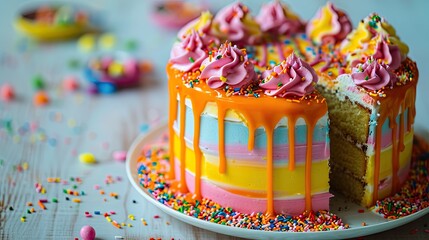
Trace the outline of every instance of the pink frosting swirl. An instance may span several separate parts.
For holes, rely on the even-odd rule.
[[[221,31],[218,34],[222,37],[226,38],[227,40],[239,45],[248,44],[253,44],[257,41],[260,36],[260,28],[256,21],[250,16],[248,8],[240,2],[236,2],[220,10],[216,15],[214,19],[214,23],[217,27],[217,31]]]
[[[207,79],[206,82],[209,87],[213,89],[217,89],[222,87],[228,85],[234,88],[240,88],[248,85],[256,81],[256,75],[253,64],[249,62],[246,53],[241,50],[236,46],[233,46],[229,43],[224,43],[214,55],[214,57],[206,58],[202,64],[203,69],[200,76],[201,79]]]
[[[304,27],[304,25],[299,18],[299,17],[292,13],[279,1],[274,1],[267,4],[263,5],[256,19],[256,20],[260,25],[262,31],[267,32],[271,34],[278,35],[290,35],[301,31]]]
[[[170,54],[170,61],[173,65],[171,66],[181,71],[187,71],[194,70],[199,68],[201,64],[208,55],[207,51],[205,51],[207,47],[204,43],[203,37],[198,34],[195,30],[192,30],[192,33],[186,36],[184,40],[181,42],[174,44]]]
[[[318,82],[318,77],[314,69],[307,63],[302,60],[293,53],[287,58],[287,59],[272,69],[266,70],[262,73],[263,81],[259,86],[263,89],[265,89],[265,94],[270,96],[285,97],[290,97],[292,96],[301,97],[314,91],[314,85]]]
[[[387,64],[394,70],[398,68],[401,64],[402,60],[401,55],[401,53],[398,46],[390,44],[385,40],[384,41],[383,37],[377,42],[375,54],[374,52],[373,57],[375,59],[379,59],[383,60],[383,62]]]
[[[370,59],[366,62],[362,64],[358,64],[357,66],[352,69],[352,73],[351,75],[353,80],[356,85],[361,86],[367,89],[372,90],[379,90],[388,85],[392,86],[397,82],[397,78],[395,74],[394,74],[389,66],[380,61]]]
[[[339,42],[346,38],[348,34],[352,31],[352,24],[349,18],[346,13],[336,8],[332,3],[328,2],[326,6],[320,9],[319,10],[314,18],[309,21],[307,25],[306,30],[307,35],[314,41],[319,44],[323,42]],[[332,17],[329,26],[323,24],[325,23],[323,20],[328,17]],[[332,16],[326,16],[326,14],[330,15]]]

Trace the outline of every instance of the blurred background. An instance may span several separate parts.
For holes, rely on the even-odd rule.
[[[91,10],[95,15],[97,23],[101,25],[104,31],[111,33],[117,38],[116,42],[122,44],[126,41],[134,41],[139,46],[131,51],[134,56],[150,60],[154,66],[154,76],[157,83],[165,84],[166,80],[164,72],[164,67],[169,57],[170,48],[175,38],[177,30],[166,28],[154,23],[153,13],[159,1],[123,0],[119,1],[107,0],[95,0],[91,1],[75,0],[70,3],[81,5]],[[421,0],[376,0],[359,0],[333,1],[337,7],[346,11],[355,26],[363,18],[372,12],[376,12],[385,17],[396,29],[397,33],[410,48],[409,56],[416,61],[419,67],[420,75],[417,98],[417,118],[416,125],[419,133],[429,138],[429,132],[422,130],[428,122],[429,106],[425,96],[429,90],[429,69],[427,65],[429,61],[429,48],[427,44],[429,33],[429,16],[426,12],[429,8],[429,1]],[[17,16],[19,11],[30,5],[41,3],[42,1],[4,0],[0,9],[0,53],[2,57],[0,83],[10,81],[17,82],[31,77],[34,73],[50,71],[50,75],[63,71],[65,61],[71,58],[79,58],[84,62],[96,51],[84,53],[77,51],[75,40],[57,43],[41,44],[28,39],[23,34],[16,31],[13,26],[14,20]],[[284,0],[302,19],[309,20],[315,13],[318,8],[327,2],[323,0],[312,0],[298,1]],[[194,4],[208,6],[213,12],[232,1],[206,1],[189,1]],[[252,10],[253,15],[256,15],[263,1],[249,1],[243,0]],[[7,56],[15,58],[16,64],[26,67],[17,69],[8,67],[5,63]],[[21,53],[25,55],[25,62],[17,58]],[[166,108],[167,104],[164,100],[159,107]],[[66,1],[50,1],[54,2],[67,3]]]

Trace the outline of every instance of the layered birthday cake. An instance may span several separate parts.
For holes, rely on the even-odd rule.
[[[207,198],[243,213],[262,212],[268,214],[299,214],[306,211],[329,209],[330,187],[366,206],[372,206],[376,200],[396,192],[407,176],[410,165],[413,130],[415,92],[418,75],[416,65],[407,57],[408,49],[396,34],[394,28],[380,16],[373,14],[361,21],[354,31],[348,16],[330,3],[320,9],[313,19],[306,23],[279,1],[264,4],[257,16],[253,17],[246,6],[238,2],[221,9],[215,16],[206,11],[179,32],[177,42],[173,45],[167,69],[170,99],[169,104],[170,164],[169,176],[175,188],[195,200]]]

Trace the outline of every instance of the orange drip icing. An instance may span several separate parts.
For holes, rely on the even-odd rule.
[[[327,104],[320,95],[315,94],[301,100],[293,100],[269,97],[261,94],[260,98],[239,96],[226,96],[226,92],[210,89],[203,81],[191,88],[189,88],[183,85],[183,73],[173,69],[169,64],[167,70],[170,88],[170,115],[169,128],[172,137],[174,133],[173,126],[176,116],[177,106],[171,98],[177,99],[177,95],[179,95],[180,103],[180,137],[181,144],[180,151],[181,172],[180,177],[180,189],[187,190],[185,178],[186,167],[185,164],[185,129],[184,125],[186,120],[185,111],[186,106],[185,101],[185,95],[192,104],[194,119],[194,150],[197,154],[195,159],[197,168],[201,168],[201,152],[198,145],[199,141],[200,125],[200,116],[208,102],[216,102],[218,111],[219,141],[219,171],[222,173],[227,173],[227,162],[225,156],[225,148],[224,144],[225,132],[224,118],[228,109],[234,110],[245,118],[249,132],[249,140],[248,147],[251,151],[254,146],[254,138],[255,130],[260,127],[265,129],[267,136],[267,154],[266,158],[267,162],[267,191],[266,195],[267,205],[266,213],[274,217],[274,200],[273,183],[274,177],[273,150],[273,138],[274,130],[280,120],[284,117],[295,120],[302,117],[306,123],[308,128],[307,138],[307,151],[305,185],[306,210],[311,210],[311,185],[312,143],[313,130],[318,120],[324,116],[327,112]],[[295,123],[289,127],[289,139],[295,139],[294,132]],[[196,179],[196,186],[194,196],[200,196],[200,190],[199,183],[200,179]],[[176,144],[170,140],[170,148]],[[196,178],[201,178],[200,173],[196,173]],[[294,156],[294,147],[290,148]],[[173,88],[177,85],[182,86],[179,88]]]
[[[180,134],[180,179],[179,190],[183,193],[187,193],[188,191],[186,181],[186,152],[185,131],[185,123],[184,125],[186,114],[185,95],[180,95],[180,126],[179,130]]]
[[[204,109],[205,103],[199,104],[193,104],[194,128],[193,144],[193,148],[195,153],[195,185],[194,196],[193,198],[197,200],[201,200],[201,160],[202,154],[201,150],[199,146],[200,128],[200,115],[201,113]]]
[[[255,139],[255,132],[256,130],[254,126],[256,124],[252,121],[250,121],[248,120],[247,125],[249,134],[248,137],[248,150],[251,151],[254,149]],[[246,119],[250,119],[249,117],[246,117]]]
[[[274,216],[274,199],[273,174],[274,170],[273,163],[273,132],[274,132],[273,128],[269,127],[265,129],[267,137],[267,157],[266,161],[267,171],[267,205],[266,214],[269,218],[270,217]]]
[[[313,138],[312,138],[315,125],[315,123],[311,123],[307,122],[307,143],[306,152],[305,173],[305,209],[308,211],[312,209],[312,204],[311,197],[312,199],[311,192],[311,182],[312,152],[312,143]]]
[[[373,199],[373,203],[374,205],[377,198],[378,200],[378,186],[379,182],[380,164],[381,144],[381,126],[380,128],[377,124],[376,130],[375,145],[375,154],[374,173],[374,184]]]
[[[397,187],[399,186],[397,173],[399,168],[399,151],[397,139],[397,127],[396,118],[391,116],[389,119],[389,122],[392,133],[392,188],[391,192],[396,192]]]
[[[169,136],[174,136],[174,129],[173,127],[175,119],[177,116],[177,91],[176,86],[178,85],[170,84],[169,85],[169,121],[168,125],[169,131]],[[174,143],[174,138],[171,137],[169,143],[170,168],[168,176],[169,179],[175,179],[175,162],[174,147],[175,141]]]
[[[225,129],[224,118],[226,113],[225,109],[220,108],[219,103],[218,106],[218,134],[219,138],[218,142],[219,150],[219,172],[221,173],[225,173],[226,171],[226,165],[225,146]]]
[[[292,119],[290,116],[288,119],[288,125],[289,129],[288,133],[289,149],[290,147],[289,156],[289,165],[288,167],[290,171],[293,171],[295,168],[295,129],[296,119]]]
[[[399,153],[404,150],[403,144],[404,134],[404,126],[403,115],[406,109],[408,109],[407,131],[411,131],[411,127],[414,122],[415,112],[415,104],[416,88],[418,76],[418,72],[415,64],[411,60],[407,59],[405,64],[409,66],[414,75],[414,80],[404,85],[385,90],[386,97],[375,97],[374,99],[380,102],[381,107],[379,111],[379,115],[377,122],[375,140],[375,154],[374,177],[374,187],[372,203],[374,204],[379,197],[378,193],[380,168],[381,142],[381,129],[386,119],[390,119],[390,127],[392,130],[392,193],[395,193],[399,186],[398,174],[399,168]],[[399,141],[397,141],[397,128],[396,117],[399,113],[401,114],[400,118],[399,135]]]
[[[399,130],[399,136],[398,147],[400,152],[401,152],[405,149],[404,140],[404,134],[405,136],[404,127],[404,119],[405,105],[404,102],[401,106],[401,111],[402,111],[400,115]]]

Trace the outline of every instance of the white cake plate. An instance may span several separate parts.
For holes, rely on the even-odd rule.
[[[200,228],[219,233],[239,237],[255,239],[284,239],[288,238],[293,239],[342,239],[359,237],[374,234],[404,225],[421,217],[429,212],[429,208],[424,209],[408,216],[393,220],[387,220],[378,214],[366,209],[361,214],[362,207],[351,202],[347,202],[341,195],[334,196],[331,200],[330,207],[332,212],[338,215],[345,223],[349,224],[350,229],[341,230],[318,232],[284,232],[266,231],[246,229],[222,225],[202,220],[183,214],[160,203],[144,188],[139,183],[137,169],[137,160],[144,146],[156,143],[167,130],[167,124],[163,124],[146,134],[139,136],[131,146],[127,156],[126,168],[128,177],[134,188],[148,201],[169,215],[179,220]]]

